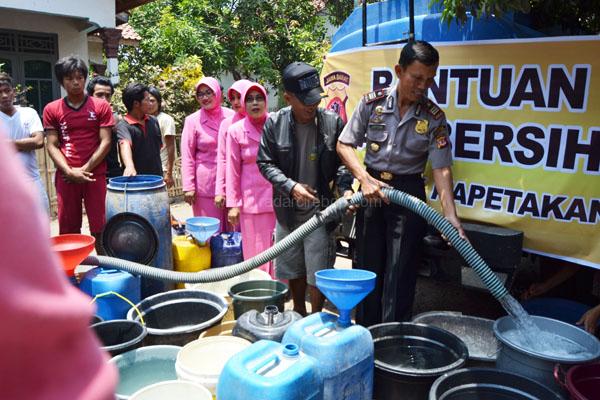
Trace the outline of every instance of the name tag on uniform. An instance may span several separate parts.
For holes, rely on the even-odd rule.
[[[386,124],[372,123],[368,125],[368,128],[374,130],[383,130],[386,128]]]

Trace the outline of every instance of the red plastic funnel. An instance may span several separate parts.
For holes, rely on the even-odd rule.
[[[94,248],[95,240],[93,236],[82,234],[62,234],[51,238],[52,242],[52,250],[60,256],[63,268],[65,272],[68,276],[73,276],[75,268],[91,253]]]

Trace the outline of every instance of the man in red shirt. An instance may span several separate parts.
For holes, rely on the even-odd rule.
[[[109,150],[111,142],[111,130],[114,123],[111,107],[105,100],[87,96],[85,92],[85,83],[88,73],[87,65],[80,59],[71,56],[60,59],[55,65],[55,76],[67,93],[67,97],[50,102],[43,110],[43,124],[47,134],[48,152],[57,169],[55,181],[57,195],[59,227],[60,233],[80,233],[82,218],[82,199],[85,205],[91,233],[96,239],[96,251],[102,253],[100,235],[105,224],[106,168],[105,157]]]

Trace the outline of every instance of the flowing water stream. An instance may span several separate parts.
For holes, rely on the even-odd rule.
[[[546,356],[564,358],[580,358],[591,355],[584,347],[562,336],[549,332],[541,330],[535,323],[533,319],[523,308],[519,302],[512,296],[506,295],[499,301],[516,323],[516,329],[511,330],[504,332],[503,337],[508,341],[519,347],[531,350]]]

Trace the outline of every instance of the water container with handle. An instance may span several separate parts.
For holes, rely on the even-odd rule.
[[[246,312],[239,317],[232,333],[235,336],[241,337],[250,341],[255,342],[262,339],[280,342],[289,326],[303,317],[299,314],[291,310],[284,311],[283,313],[279,312],[278,307],[273,305],[265,307],[264,312],[260,313],[256,310],[251,310]]]
[[[274,341],[260,340],[229,359],[221,373],[217,387],[217,399],[222,400],[275,399],[298,400],[313,400],[322,399],[321,387],[322,383],[317,370],[316,360],[300,351],[297,345],[291,344],[283,345]]]
[[[235,264],[243,261],[242,246],[242,238],[240,232],[225,232],[212,237],[210,241],[210,245],[212,257],[211,262],[211,267],[216,268]]]
[[[82,279],[80,285],[81,290],[93,298],[100,294],[111,292],[115,292],[127,299],[134,304],[140,302],[141,292],[141,283],[140,278],[127,272],[114,269],[95,268],[87,272]],[[99,297],[96,302],[98,308],[96,314],[104,320],[125,319],[130,306],[128,302],[124,301],[115,295]]]

